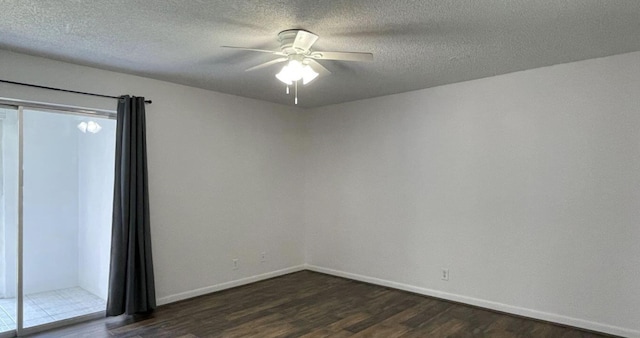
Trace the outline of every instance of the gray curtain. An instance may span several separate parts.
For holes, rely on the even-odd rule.
[[[107,316],[151,312],[156,306],[154,279],[151,246],[149,210],[145,131],[145,106],[144,97],[121,96],[118,102],[117,117],[115,171],[110,271],[107,310]]]

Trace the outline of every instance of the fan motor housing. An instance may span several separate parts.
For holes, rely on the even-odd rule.
[[[292,47],[294,41],[299,31],[303,31],[307,32],[309,31],[298,29],[293,29],[287,30],[278,33],[278,40],[280,43],[282,52],[289,55],[296,54],[309,54],[310,52],[309,50],[305,50],[297,49]]]

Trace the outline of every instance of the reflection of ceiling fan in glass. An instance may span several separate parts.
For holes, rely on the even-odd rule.
[[[90,122],[81,121],[77,126],[78,129],[83,133],[89,132],[94,134],[99,132],[102,128],[98,123],[94,121],[88,121]]]
[[[250,48],[229,46],[223,46],[221,47],[238,49],[257,52],[269,53],[281,57],[246,69],[246,71],[250,71],[266,67],[283,62],[288,62],[275,77],[287,85],[287,93],[289,93],[289,86],[294,85],[296,90],[295,101],[297,105],[297,84],[301,80],[304,86],[320,75],[326,75],[331,73],[316,60],[364,61],[373,61],[373,54],[369,53],[355,52],[336,52],[314,51],[310,49],[319,37],[312,33],[302,30],[286,30],[278,33],[278,39],[281,44],[281,51],[274,51]]]

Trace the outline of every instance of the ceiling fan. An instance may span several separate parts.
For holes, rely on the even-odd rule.
[[[319,37],[312,33],[304,30],[296,29],[282,31],[278,35],[278,40],[281,45],[280,51],[275,51],[243,47],[229,46],[221,46],[224,48],[230,48],[256,52],[269,53],[280,58],[278,58],[249,68],[244,71],[250,71],[263,68],[283,62],[288,62],[276,76],[281,81],[287,85],[286,89],[287,95],[289,92],[289,86],[295,85],[295,104],[297,104],[297,86],[300,79],[305,86],[320,75],[327,75],[331,73],[316,60],[364,61],[373,61],[373,54],[360,52],[332,52],[311,50],[311,48]]]

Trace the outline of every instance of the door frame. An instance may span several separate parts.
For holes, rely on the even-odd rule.
[[[71,115],[76,115],[110,119],[115,120],[117,115],[116,111],[73,106],[56,104],[33,101],[13,99],[0,97],[0,105],[17,109],[18,121],[18,216],[17,232],[16,293],[16,327],[14,331],[0,333],[0,338],[8,338],[26,335],[48,330],[72,324],[105,317],[107,312],[97,312],[44,324],[25,328],[23,327],[24,323],[23,266],[23,197],[24,175],[23,167],[24,133],[24,109]]]

